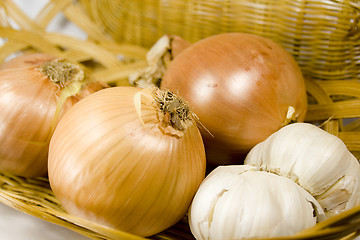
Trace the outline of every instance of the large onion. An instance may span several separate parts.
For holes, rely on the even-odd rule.
[[[51,140],[49,154],[49,178],[51,187],[54,193],[66,210],[71,214],[117,229],[143,236],[153,235],[173,225],[185,215],[193,197],[205,175],[205,153],[201,134],[183,102],[169,92],[152,92],[148,89],[143,90],[133,87],[113,87],[95,93],[77,103],[60,121]]]
[[[80,85],[86,85],[83,82],[84,75],[80,67],[75,65],[58,59],[54,56],[41,53],[20,56],[4,63],[0,68],[0,170],[19,175],[30,177],[46,175],[47,171],[47,156],[50,137],[58,119],[75,103],[84,96],[101,89],[101,86],[96,84],[90,84],[80,91]],[[64,95],[71,95],[74,90],[69,88],[73,80],[78,84],[77,91],[73,92],[74,96],[68,97],[65,102]],[[60,102],[64,101],[62,108]]]
[[[246,154],[255,144],[264,140],[274,132],[291,121],[303,121],[307,107],[307,100],[303,76],[296,62],[283,48],[274,42],[259,36],[241,33],[225,33],[206,38],[195,43],[181,52],[169,66],[162,79],[161,88],[176,92],[191,104],[190,105],[204,127],[202,132],[209,161],[217,163],[228,163],[232,155]],[[225,159],[219,160],[219,156],[228,157]]]

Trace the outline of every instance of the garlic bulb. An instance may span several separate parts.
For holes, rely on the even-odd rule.
[[[302,230],[312,226],[324,219],[324,213],[318,202],[306,191],[290,179],[270,173],[261,171],[256,167],[245,165],[230,165],[218,167],[207,176],[200,186],[194,198],[189,211],[189,222],[191,231],[197,240],[222,240],[233,239],[274,237],[292,235]]]
[[[284,127],[253,148],[245,159],[245,164],[256,166],[262,170],[271,172],[292,179],[316,198],[323,208],[327,216],[337,214],[345,210],[352,208],[360,203],[360,166],[358,161],[346,147],[346,145],[337,137],[325,131],[314,125],[307,123],[295,123]]]

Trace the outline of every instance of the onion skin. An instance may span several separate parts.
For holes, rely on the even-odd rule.
[[[50,185],[55,195],[67,212],[73,215],[83,218],[117,229],[142,236],[149,236],[162,231],[171,226],[184,217],[198,188],[205,175],[206,164],[204,148],[200,132],[194,122],[185,131],[182,137],[165,134],[159,126],[159,121],[153,98],[146,90],[142,98],[141,115],[144,125],[141,122],[134,106],[134,95],[143,89],[132,87],[113,87],[102,90],[83,99],[71,109],[60,121],[50,142],[49,159],[49,175]]]
[[[204,141],[209,162],[214,164],[233,163],[239,163],[239,156],[244,156],[254,146],[288,123],[285,117],[290,106],[294,107],[296,118],[290,120],[300,122],[304,120],[307,108],[307,99],[304,80],[301,72],[295,60],[279,45],[270,40],[256,35],[241,33],[226,33],[209,37],[195,43],[181,52],[169,66],[162,79],[161,88],[170,90],[177,93],[190,103],[190,105],[204,127],[202,131]]]
[[[171,47],[170,46],[172,58],[174,58],[178,56],[182,51],[192,45],[191,44],[190,42],[189,42],[177,35],[170,35]]]
[[[1,110],[0,115],[0,171],[4,171],[21,176],[30,177],[45,176],[47,173],[47,161],[49,142],[53,130],[51,130],[57,105],[58,97],[62,90],[53,84],[44,74],[37,70],[41,64],[57,59],[56,57],[48,54],[39,53],[19,56],[5,63],[0,67],[0,106]],[[90,85],[77,95],[67,99],[63,106],[61,116],[74,104],[84,96],[103,88],[94,83]]]

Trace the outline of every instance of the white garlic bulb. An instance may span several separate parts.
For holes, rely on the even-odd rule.
[[[270,173],[261,171],[256,167],[244,165],[234,165],[230,166],[222,166],[218,167],[209,174],[202,183],[195,196],[189,210],[189,222],[191,231],[197,240],[223,240],[232,239],[273,237],[291,235],[314,225],[319,221],[324,219],[324,213],[318,202],[306,191],[290,179]]]
[[[360,164],[353,154],[349,151],[341,139],[325,131],[314,125],[307,123],[295,123],[284,127],[253,148],[245,159],[245,164],[256,166],[262,170],[271,172],[292,179],[316,198],[324,210],[327,216],[332,216],[360,204]]]

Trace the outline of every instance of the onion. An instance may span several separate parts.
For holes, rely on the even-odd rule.
[[[117,229],[142,236],[149,236],[164,230],[179,221],[186,213],[193,197],[205,175],[206,162],[202,138],[191,113],[183,101],[170,92],[154,91],[132,87],[112,87],[100,91],[85,98],[75,105],[60,121],[50,142],[49,159],[49,177],[50,185],[55,195],[67,212],[73,215]]]
[[[100,85],[94,83],[89,85],[80,92],[80,87],[85,84],[83,81],[84,75],[83,71],[76,65],[58,59],[54,56],[41,53],[35,54],[23,55],[8,61],[0,67],[0,106],[1,110],[0,115],[0,170],[27,177],[44,176],[47,172],[47,158],[49,141],[53,130],[57,121],[61,116],[68,109],[82,97],[100,89]],[[68,96],[77,94],[69,98]]]
[[[307,98],[303,76],[295,60],[281,46],[270,40],[259,36],[242,33],[226,33],[209,37],[195,43],[181,52],[169,66],[162,79],[161,88],[176,92],[190,103],[193,111],[198,117],[203,126],[202,132],[208,159],[210,163],[236,163],[239,156],[244,155],[254,146],[288,123],[294,121],[300,122],[304,120],[307,107]],[[231,158],[235,156],[236,162]]]

